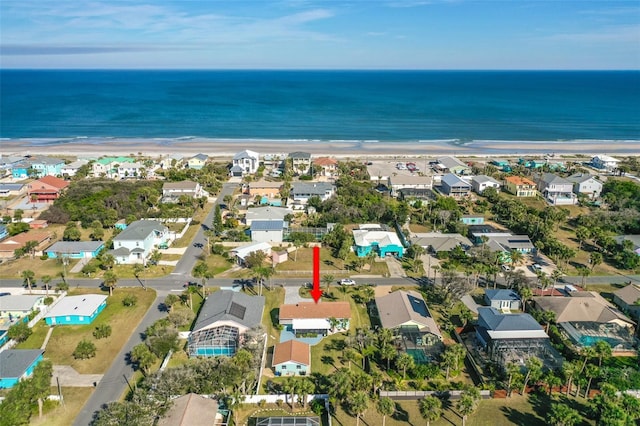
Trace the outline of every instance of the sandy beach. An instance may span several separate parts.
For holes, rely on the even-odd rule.
[[[120,155],[139,154],[152,157],[166,156],[174,154],[191,155],[201,153],[217,158],[229,158],[246,148],[262,154],[286,153],[294,151],[304,151],[316,155],[325,155],[340,158],[385,158],[408,157],[429,157],[444,155],[492,157],[496,156],[539,155],[551,154],[562,155],[640,155],[640,141],[606,141],[586,140],[564,141],[477,141],[462,143],[455,141],[385,142],[369,141],[251,140],[227,140],[196,138],[163,139],[131,138],[79,138],[75,139],[5,139],[0,141],[0,155],[65,155],[79,157],[97,157],[101,155]]]

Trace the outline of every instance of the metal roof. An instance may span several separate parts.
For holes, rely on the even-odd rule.
[[[104,245],[104,241],[58,241],[45,250],[45,252],[51,252],[64,254],[66,253],[89,252],[93,252],[99,249]]]
[[[251,232],[258,231],[281,231],[287,227],[287,222],[280,220],[253,220],[251,224],[251,229],[250,227]]]
[[[98,308],[106,300],[108,296],[95,294],[83,294],[85,295],[71,296],[67,296],[61,299],[44,317],[48,318],[73,315],[76,316],[91,316]]]

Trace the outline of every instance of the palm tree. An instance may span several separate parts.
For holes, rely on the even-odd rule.
[[[384,344],[380,349],[380,357],[385,360],[387,361],[387,370],[389,370],[390,366],[390,360],[393,359],[396,354],[396,350],[394,346],[390,344]]]
[[[478,389],[474,387],[464,390],[461,395],[460,399],[456,405],[456,408],[461,415],[463,422],[463,426],[466,426],[466,421],[469,415],[473,413],[477,409],[480,398],[480,394]]]
[[[510,257],[511,261],[510,262],[512,269],[519,265],[523,262],[524,258],[524,256],[522,252],[515,250],[511,250],[510,253]]]
[[[527,384],[531,381],[535,382],[539,379],[542,373],[542,369],[543,365],[541,360],[534,357],[529,357],[525,362],[527,372],[525,376],[522,391],[522,395],[524,395],[526,390]]]
[[[348,367],[350,371],[351,369],[351,363],[356,361],[360,358],[360,354],[354,349],[352,348],[348,348],[344,350],[343,355],[344,359],[349,362],[348,363]]]
[[[44,275],[41,279],[45,288],[46,294],[47,297],[50,286],[50,284],[52,280],[52,277],[49,275]]]
[[[369,398],[368,394],[364,391],[356,391],[348,400],[350,411],[356,415],[357,425],[359,425],[360,416],[365,412],[369,405]]]
[[[32,291],[32,283],[35,279],[35,273],[31,270],[23,270],[21,274],[21,279],[22,277],[24,284],[28,287],[30,294]]]
[[[548,424],[556,426],[572,426],[581,422],[582,418],[577,410],[574,409],[563,403],[553,403],[549,412],[548,413],[547,418]]]
[[[334,282],[335,278],[334,275],[330,274],[324,274],[321,279],[322,281],[326,286],[327,293],[329,291],[330,285]]]
[[[562,277],[564,275],[560,269],[556,269],[552,272],[551,277],[553,281],[554,288],[557,283]]]
[[[586,282],[586,278],[590,275],[591,275],[591,271],[590,269],[583,266],[578,266],[580,267],[575,268],[580,276],[581,274],[582,280],[581,284],[583,288],[587,288],[585,286]]]
[[[299,402],[302,401],[302,406],[303,410],[306,409],[307,396],[315,391],[315,384],[307,378],[303,378],[303,379],[299,381],[297,389],[298,396],[299,398]]]
[[[609,343],[603,340],[600,340],[595,343],[594,348],[595,354],[598,359],[598,366],[601,367],[604,359],[611,357],[612,353],[612,349]]]
[[[592,364],[588,364],[586,368],[585,373],[586,377],[588,377],[588,381],[585,392],[585,398],[588,398],[589,392],[591,387],[592,381],[595,378],[599,378],[601,374],[601,369],[597,366]]]
[[[392,416],[395,412],[395,402],[391,398],[387,397],[381,397],[378,401],[376,405],[376,409],[383,417],[383,426],[387,425],[386,424],[386,416]]]
[[[434,272],[433,284],[435,285],[436,284],[436,280],[437,274],[442,268],[438,265],[433,265],[431,268]]]
[[[573,379],[578,373],[579,365],[575,362],[565,361],[562,366],[562,372],[565,379],[566,393],[567,397],[570,393]]]
[[[584,357],[581,369],[580,370],[580,375],[584,371],[586,366],[589,359],[594,358],[596,357],[596,353],[594,348],[590,346],[585,346],[587,347],[583,347],[580,351],[580,355]]]
[[[511,396],[513,388],[517,386],[516,383],[519,383],[519,380],[523,378],[520,366],[510,361],[506,366],[505,370],[508,378],[507,383],[507,397]]]
[[[396,367],[403,370],[403,380],[406,379],[406,370],[414,367],[415,363],[413,357],[405,352],[400,352],[397,356],[395,360]]]
[[[533,295],[532,291],[529,287],[525,286],[524,286],[519,289],[522,304],[522,308],[523,312],[526,312],[526,306],[528,301]]]
[[[419,401],[419,408],[421,415],[426,421],[427,426],[430,426],[430,422],[438,420],[442,415],[442,401],[438,398],[434,396],[427,396]]]
[[[292,377],[286,377],[284,382],[283,383],[283,390],[289,394],[290,395],[290,399],[289,403],[293,411],[294,407],[294,396],[298,390],[298,380]]]
[[[105,272],[103,279],[103,283],[105,287],[108,287],[110,296],[114,295],[113,294],[113,290],[116,286],[118,279],[117,275],[112,271],[108,270],[110,271]]]

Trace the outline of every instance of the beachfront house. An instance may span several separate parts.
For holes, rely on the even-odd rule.
[[[511,172],[512,170],[511,166],[509,161],[505,159],[495,158],[490,161],[490,164],[496,167],[501,171],[506,172]]]
[[[79,159],[69,164],[65,164],[61,169],[61,175],[66,178],[69,178],[75,176],[79,169],[84,166],[88,164],[88,161],[86,160]]]
[[[319,197],[321,201],[325,201],[335,194],[336,189],[335,185],[327,182],[293,182],[290,194],[293,201],[293,209],[303,209],[311,197]]]
[[[306,175],[311,174],[311,168],[312,164],[311,159],[311,154],[306,152],[297,151],[289,154],[288,158],[291,162],[293,172],[298,175]]]
[[[11,163],[12,177],[16,179],[24,179],[28,177],[35,177],[40,178],[46,176],[60,176],[62,168],[65,164],[62,159],[39,155],[35,156],[26,156],[21,160],[12,164]]]
[[[507,176],[504,182],[505,190],[510,193],[519,197],[534,197],[537,195],[536,184],[529,179],[523,177],[517,176]]]
[[[43,359],[44,350],[40,349],[10,349],[0,352],[0,389],[9,389],[16,385],[20,380],[28,378],[32,375],[35,368]]]
[[[537,178],[537,188],[547,202],[552,205],[575,205],[577,202],[577,197],[573,192],[573,183],[566,179],[551,173],[544,173]]]
[[[47,256],[52,259],[60,258],[79,259],[89,259],[97,257],[100,252],[104,247],[104,241],[58,241],[49,247],[44,251]]]
[[[201,356],[207,357],[220,356],[233,356],[244,342],[244,337],[247,331],[260,325],[265,304],[265,298],[261,296],[251,296],[243,293],[230,290],[220,290],[206,298],[201,308],[194,326],[188,338],[187,349],[190,357]]]
[[[15,257],[15,251],[25,248],[26,244],[33,240],[36,244],[33,254],[34,254],[42,250],[49,242],[51,238],[51,234],[46,231],[29,231],[27,232],[8,237],[0,242],[0,259],[9,259]]]
[[[170,240],[170,234],[168,228],[160,222],[153,220],[139,220],[131,223],[113,239],[113,245],[114,249],[109,252],[115,257],[117,264],[125,264],[146,263],[146,260],[155,249],[162,246],[166,246]]]
[[[390,175],[388,181],[388,186],[391,191],[391,196],[398,197],[402,189],[431,189],[433,184],[433,180],[432,176],[422,176],[402,174]]]
[[[200,183],[188,180],[175,182],[164,182],[162,190],[162,202],[176,202],[182,195],[192,198],[199,198],[208,195],[203,189]]]
[[[76,296],[65,296],[55,305],[51,309],[44,317],[47,325],[74,325],[91,324],[107,305],[107,296],[96,294],[84,294]]]
[[[304,376],[311,373],[311,367],[310,344],[293,339],[290,340],[276,344],[273,351],[272,366],[276,376]]]
[[[187,168],[197,170],[199,170],[203,168],[208,160],[208,156],[204,154],[200,153],[195,155],[187,160]]]
[[[348,331],[350,326],[351,310],[349,302],[334,302],[320,301],[319,303],[309,302],[300,302],[293,304],[284,304],[280,306],[278,317],[279,324],[283,326],[288,335],[293,339],[295,335],[300,335],[315,334],[325,336],[338,332],[344,331]]]
[[[118,167],[123,164],[134,163],[135,161],[134,159],[129,157],[120,156],[118,157],[104,157],[97,160],[92,163],[92,173],[94,177],[106,177],[114,179],[118,178]]]
[[[441,183],[441,192],[446,195],[456,198],[463,198],[469,195],[471,190],[471,185],[459,177],[455,174],[451,173],[448,173],[442,176]]]
[[[232,162],[232,167],[230,171],[231,176],[240,177],[256,173],[258,169],[259,165],[259,153],[249,150],[244,150],[234,155]]]
[[[632,351],[635,344],[635,322],[629,318],[606,300],[599,293],[584,291],[572,291],[566,296],[537,296],[532,298],[532,308],[542,311],[552,311],[555,315],[555,322],[562,333],[568,339],[577,347],[585,347],[592,346],[598,341],[605,341],[611,346],[614,352],[623,351]]]
[[[69,182],[54,176],[47,175],[28,184],[28,198],[33,202],[45,203],[52,202],[59,198],[66,187],[70,184]]]
[[[597,169],[602,170],[609,171],[613,171],[617,169],[620,162],[621,161],[617,159],[606,155],[599,155],[593,157],[590,162],[591,166]]]
[[[352,230],[355,242],[355,252],[358,257],[366,257],[370,252],[374,252],[380,257],[384,257],[387,255],[392,255],[401,258],[404,252],[404,247],[398,236],[394,231],[390,231],[386,226],[377,224],[361,224],[357,229]]]
[[[320,157],[313,160],[314,174],[321,176],[328,177],[336,177],[338,173],[338,162],[336,159],[328,157]]]
[[[582,194],[592,199],[599,198],[603,188],[603,183],[598,178],[598,176],[585,173],[575,173],[566,179],[573,184],[573,192],[576,194]]]
[[[471,183],[473,189],[477,194],[482,194],[486,188],[494,188],[499,191],[501,184],[496,180],[489,176],[483,175],[477,175],[472,178]]]
[[[435,170],[442,173],[450,173],[458,175],[465,175],[471,173],[471,168],[466,164],[455,157],[449,156],[445,156],[437,158],[437,162],[434,166]]]

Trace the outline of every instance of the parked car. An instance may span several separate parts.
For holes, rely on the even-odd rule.
[[[197,282],[189,281],[182,286],[186,288],[189,287],[202,287],[202,284]]]
[[[502,270],[506,272],[507,272],[511,271],[511,267],[508,265],[505,264],[501,265]]]
[[[352,286],[356,284],[354,280],[347,278],[345,278],[340,280],[340,285],[348,286]]]
[[[542,268],[540,264],[536,263],[535,263],[531,265],[531,267],[534,272],[538,271],[542,271]]]
[[[403,163],[397,163],[396,166],[397,169],[400,170],[404,170],[406,169],[406,165]]]

